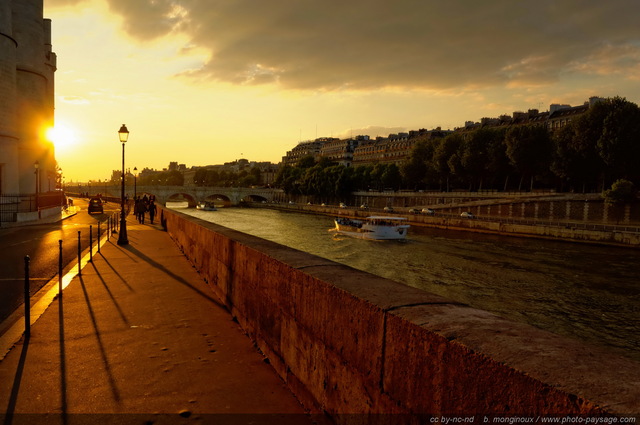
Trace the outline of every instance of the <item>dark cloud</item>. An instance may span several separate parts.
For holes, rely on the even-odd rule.
[[[108,0],[112,10],[124,17],[127,33],[141,40],[150,40],[170,33],[181,32],[189,36],[191,44],[211,50],[211,57],[201,68],[189,71],[184,75],[239,84],[260,84],[277,82],[285,88],[323,90],[399,87],[442,88],[496,85],[536,85],[552,83],[566,72],[587,72],[592,62],[600,62],[599,53],[605,52],[610,60],[623,63],[632,70],[639,63],[640,27],[636,21],[640,11],[640,2],[580,0],[541,0],[534,2],[517,2],[505,0],[468,1],[418,0],[268,0]]]

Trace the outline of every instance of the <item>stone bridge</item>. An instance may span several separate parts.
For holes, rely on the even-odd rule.
[[[137,195],[155,195],[156,199],[164,205],[168,201],[177,201],[184,200],[188,201],[190,206],[195,206],[197,202],[210,201],[227,206],[238,205],[241,201],[252,202],[272,201],[277,194],[282,193],[280,190],[265,188],[239,188],[219,187],[177,186],[137,186]]]
[[[240,204],[241,201],[252,202],[272,201],[283,195],[283,191],[278,189],[264,188],[220,187],[176,186],[146,186],[138,185],[135,192],[139,196],[150,195],[154,195],[157,201],[164,205],[168,201],[187,201],[192,208],[199,202],[210,201],[214,201],[216,205],[233,206]],[[84,186],[78,186],[78,192],[87,192],[91,194],[101,193],[105,196],[117,197],[121,197],[121,190],[119,186],[109,185],[93,185],[90,187]],[[127,196],[132,197],[134,192],[134,188],[128,185],[125,189]],[[74,193],[76,188],[73,188]]]

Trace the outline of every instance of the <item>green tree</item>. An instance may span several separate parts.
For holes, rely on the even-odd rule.
[[[402,183],[402,176],[400,172],[400,168],[394,163],[389,163],[391,164],[387,164],[381,176],[381,180],[383,187],[387,188],[391,188],[394,190],[399,190]]]
[[[288,194],[296,194],[300,193],[300,185],[299,180],[302,176],[302,169],[288,165],[284,165],[286,166],[281,167],[276,176],[274,183],[276,186],[281,188]]]
[[[518,190],[522,190],[522,183],[525,178],[529,177],[531,181],[530,188],[532,191],[535,178],[545,174],[550,167],[552,155],[552,142],[548,131],[543,126],[513,126],[507,132],[505,137],[506,151],[511,163],[519,173],[521,177]]]
[[[335,189],[334,196],[335,196],[346,201],[346,199],[355,189],[354,180],[353,176],[354,172],[353,168],[340,165],[337,165],[328,169],[336,178],[334,185]]]
[[[198,168],[195,173],[193,179],[193,183],[197,186],[204,186],[206,182],[206,178],[207,170],[204,168]]]
[[[296,163],[296,167],[298,168],[302,168],[304,169],[313,167],[316,163],[314,157],[309,155],[302,158]]]
[[[494,137],[494,130],[482,128],[472,133],[470,137],[461,145],[460,156],[460,163],[469,179],[470,188],[473,189],[477,180],[479,190],[481,190],[484,177],[487,171],[486,167],[489,161],[489,157],[488,150]]]
[[[505,137],[506,133],[505,129],[493,130],[493,135],[487,147],[487,151],[488,161],[486,165],[486,173],[491,178],[491,187],[496,188],[495,182],[505,182],[498,188],[506,191],[508,187],[508,183],[510,176],[513,171],[511,164],[506,152],[506,148]]]
[[[592,108],[594,116],[601,108],[603,111],[602,129],[596,144],[599,154],[607,168],[607,172],[610,178],[626,178],[637,179],[640,175],[640,109],[637,105],[627,101],[623,98],[617,97],[596,103]]]
[[[632,202],[637,200],[637,195],[638,191],[634,184],[630,180],[620,179],[614,183],[610,189],[604,191],[602,195],[606,203],[611,204],[615,204]]]
[[[220,174],[218,171],[211,169],[207,169],[205,175],[205,185],[208,186],[215,186],[219,184],[220,178]]]
[[[458,150],[463,141],[462,135],[456,133],[439,140],[439,142],[435,147],[432,159],[432,165],[438,177],[441,191],[442,190],[450,191],[451,180],[454,175],[454,169],[459,161],[459,157],[457,155]],[[455,158],[452,162],[451,160],[455,155]]]
[[[371,186],[371,173],[374,167],[370,166],[359,166],[354,169],[352,175],[353,185],[356,190],[368,190]]]
[[[602,123],[606,115],[606,110],[597,104],[590,110],[555,133],[553,139],[555,146],[555,156],[552,167],[554,173],[570,185],[570,189],[586,191],[588,187],[595,188],[600,178],[604,174],[605,165],[597,150],[597,142],[602,133]]]
[[[407,160],[400,166],[400,172],[403,180],[406,187],[416,189],[426,187],[429,180],[429,165],[433,157],[434,143],[427,140],[419,140],[414,146]]]
[[[379,190],[383,190],[382,176],[385,170],[385,164],[376,163],[370,173],[370,185],[374,188]]]

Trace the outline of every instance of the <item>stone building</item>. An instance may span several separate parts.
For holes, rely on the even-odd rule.
[[[387,164],[394,163],[398,165],[402,164],[410,155],[416,143],[421,140],[426,140],[434,138],[441,138],[451,133],[449,130],[443,130],[439,127],[433,130],[419,129],[421,130],[413,130],[407,133],[390,134],[387,138],[378,137],[374,140],[369,140],[362,143],[354,149],[353,160],[353,166],[362,166],[379,164]]]
[[[38,192],[46,192],[49,188],[47,181],[56,181],[56,165],[53,145],[46,137],[46,130],[53,126],[54,116],[54,73],[56,69],[56,55],[52,52],[51,39],[51,21],[43,18],[43,0],[0,0],[0,194],[32,194],[36,192],[36,182],[39,181]]]
[[[305,157],[310,156],[317,160],[321,156],[320,152],[323,145],[328,142],[336,140],[337,139],[323,137],[325,138],[318,138],[314,140],[305,141],[301,142],[295,147],[291,151],[287,151],[286,155],[282,159],[282,165],[288,165],[295,166],[299,160]]]
[[[360,144],[369,140],[369,136],[356,136],[358,137],[347,139],[340,139],[334,138],[324,143],[320,150],[320,156],[327,158],[336,163],[347,167],[351,166],[353,161],[354,151]]]

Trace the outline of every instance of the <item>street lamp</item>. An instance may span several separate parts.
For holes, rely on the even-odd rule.
[[[134,167],[133,172],[134,170],[134,203],[137,198],[137,167]]]
[[[39,209],[38,194],[39,196],[39,180],[38,182],[39,174],[39,162],[37,159],[34,164],[35,172],[34,170],[35,178],[35,203],[36,211],[40,210]]]
[[[122,144],[122,170],[121,193],[121,213],[120,228],[119,235],[117,243],[119,245],[127,245],[129,242],[127,236],[126,224],[125,207],[125,144],[128,140],[129,132],[124,123],[118,132],[119,136],[119,139]]]

